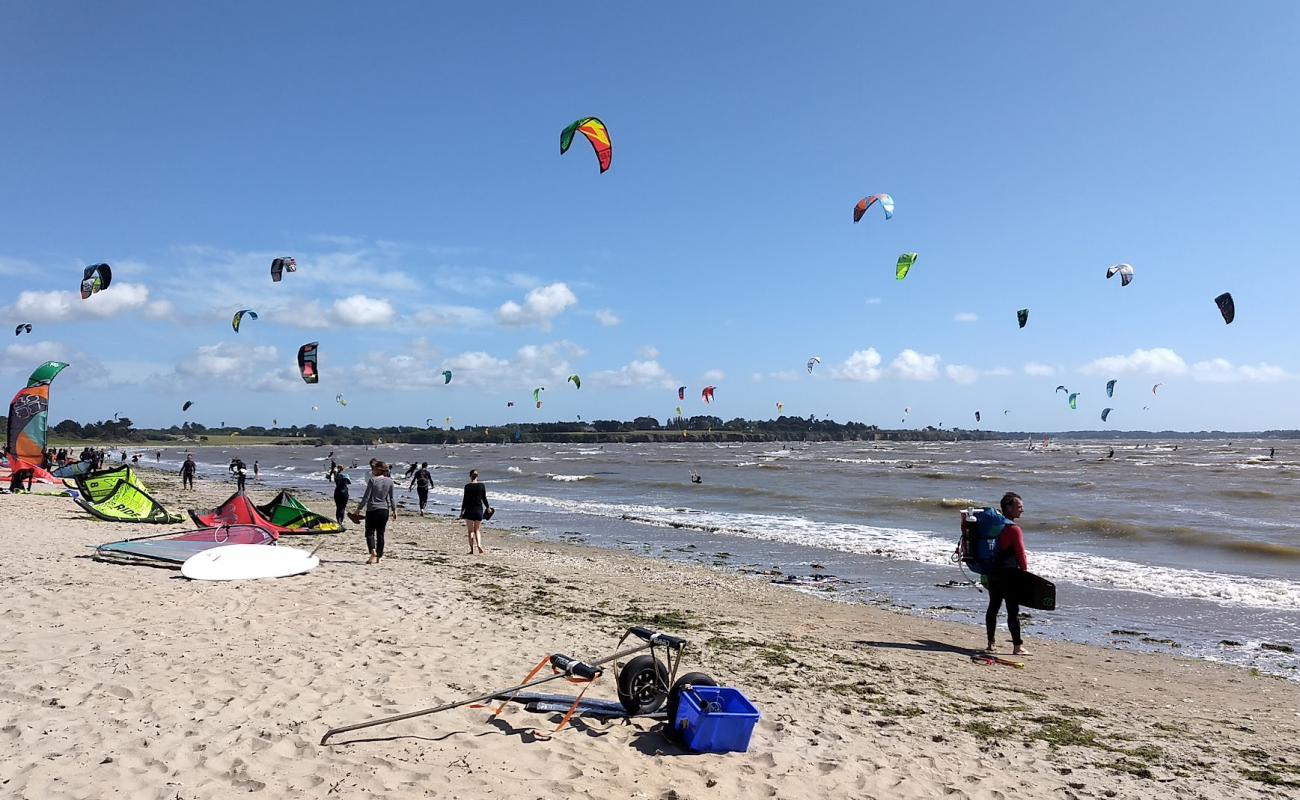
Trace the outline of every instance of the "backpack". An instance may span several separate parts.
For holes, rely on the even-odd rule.
[[[963,532],[958,548],[960,558],[967,568],[976,574],[987,575],[996,571],[998,567],[998,540],[1003,528],[1011,522],[998,511],[992,508],[984,508],[974,513],[963,526]]]

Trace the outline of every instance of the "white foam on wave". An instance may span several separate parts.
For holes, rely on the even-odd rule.
[[[572,475],[548,474],[548,478],[554,481],[563,482],[575,482],[588,479],[592,477],[588,475]]]
[[[522,474],[522,469],[516,466],[510,466],[505,470],[509,473]]]
[[[538,506],[564,512],[618,518],[656,526],[686,528],[797,545],[813,545],[847,552],[935,565],[948,565],[955,545],[955,536],[899,528],[816,521],[796,516],[713,512],[695,509],[571,500],[495,491],[495,500]],[[1173,598],[1198,599],[1216,603],[1282,610],[1300,610],[1300,582],[1149,565],[1082,553],[1034,551],[1031,566],[1035,573],[1051,580],[1078,583],[1101,589],[1132,591]],[[461,489],[437,485],[433,492],[460,495]],[[573,479],[578,476],[549,476],[553,479]]]

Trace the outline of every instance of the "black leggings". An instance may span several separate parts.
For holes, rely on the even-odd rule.
[[[1019,616],[1019,604],[1008,597],[1003,593],[1004,585],[997,578],[991,578],[988,583],[989,603],[987,608],[985,621],[988,641],[993,642],[995,638],[998,616],[1001,606],[1005,603],[1008,617],[1007,624],[1012,637],[1013,645],[1019,647],[1022,643]]]
[[[366,512],[365,523],[365,533],[368,549],[381,558],[384,553],[384,536],[389,517],[389,509],[371,509]]]
[[[429,487],[425,486],[416,486],[420,510],[424,510],[427,504],[429,491]]]
[[[334,498],[336,509],[336,520],[338,524],[342,525],[344,520],[347,505],[349,501],[349,495],[346,493],[339,493],[335,492]]]

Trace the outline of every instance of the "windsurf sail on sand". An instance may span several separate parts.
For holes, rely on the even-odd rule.
[[[277,527],[282,528],[284,534],[313,534],[342,532],[344,528],[334,520],[312,511],[305,506],[290,492],[282,490],[273,500],[264,505],[256,506],[256,510],[267,520]]]
[[[193,509],[189,509],[189,515],[196,524],[202,527],[210,527],[224,525],[253,525],[264,529],[271,533],[276,539],[285,534],[293,535],[307,532],[278,525],[267,519],[243,492],[236,492],[211,512],[201,514]]]
[[[74,501],[89,513],[98,518],[115,522],[173,524],[183,521],[183,516],[170,512],[150,494],[147,488],[130,467],[124,466],[116,469],[93,472],[76,476],[70,484],[79,492]]]
[[[269,545],[275,543],[275,537],[268,531],[254,525],[230,525],[203,528],[175,536],[168,534],[107,543],[96,547],[96,559],[121,562],[181,564],[195,554],[217,547],[230,544],[258,544]]]

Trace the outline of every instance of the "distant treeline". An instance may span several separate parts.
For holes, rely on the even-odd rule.
[[[328,425],[265,427],[259,426],[210,428],[195,422],[163,429],[135,428],[129,418],[83,423],[65,419],[51,428],[51,434],[60,439],[122,443],[154,441],[200,442],[215,436],[269,437],[304,440],[307,444],[362,445],[381,442],[423,444],[563,442],[575,443],[696,441],[711,442],[856,441],[910,441],[1088,439],[1117,440],[1140,439],[1201,439],[1300,438],[1298,430],[1274,430],[1258,432],[1114,431],[1016,432],[940,428],[886,429],[857,422],[841,422],[783,416],[775,420],[722,419],[711,415],[661,421],[651,417],[638,417],[630,421],[605,420],[541,423],[516,423],[447,429],[410,426],[371,427]],[[7,421],[0,416],[0,427]]]

